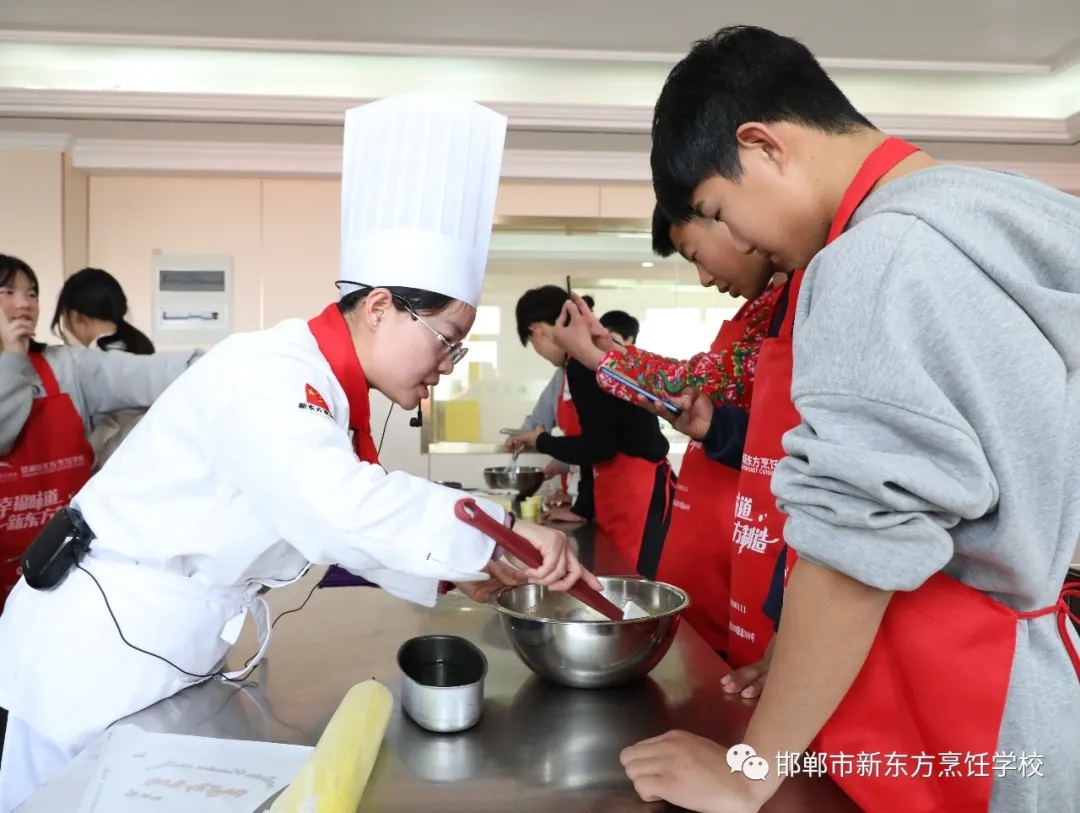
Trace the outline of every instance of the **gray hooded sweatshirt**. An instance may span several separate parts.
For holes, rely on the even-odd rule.
[[[193,362],[204,353],[200,350],[138,355],[64,346],[47,346],[42,353],[54,372],[60,390],[71,397],[88,433],[101,416],[128,410],[149,408],[161,393]],[[44,395],[44,389],[28,357],[23,354],[0,352],[0,457],[10,451],[28,418],[33,400]]]
[[[785,539],[802,556],[885,591],[911,591],[939,570],[1021,612],[1056,603],[1080,533],[1080,200],[1024,177],[978,169],[941,166],[913,173],[883,186],[860,205],[847,231],[809,264],[798,301],[794,331],[793,399],[803,422],[783,438],[788,456],[776,468],[772,488],[787,518]],[[1009,770],[995,771],[991,813],[1074,813],[1080,810],[1080,683],[1052,616],[1016,623],[1015,655],[997,750],[1016,757]],[[981,664],[975,662],[940,680],[978,680]],[[1038,771],[1016,769],[1023,753],[1042,758]]]

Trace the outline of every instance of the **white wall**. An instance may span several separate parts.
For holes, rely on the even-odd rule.
[[[154,251],[178,254],[221,254],[232,255],[235,293],[234,329],[244,331],[264,328],[290,317],[312,317],[337,295],[333,281],[338,279],[340,184],[333,180],[168,177],[100,175],[90,176],[87,227],[89,264],[106,268],[120,280],[129,296],[131,322],[149,333],[151,325],[151,258]],[[694,352],[708,343],[687,324],[651,329],[645,317],[647,308],[686,306],[698,308],[732,307],[733,301],[692,287],[695,277],[684,265],[677,275],[691,288],[641,288],[633,280],[624,287],[591,287],[589,279],[617,276],[635,280],[652,274],[657,281],[671,277],[671,267],[644,272],[639,261],[622,267],[590,258],[588,268],[567,267],[567,257],[548,264],[534,260],[519,266],[504,259],[491,264],[482,304],[500,308],[496,366],[484,369],[481,382],[469,385],[469,394],[481,404],[484,442],[500,443],[499,427],[519,426],[552,373],[552,368],[528,348],[522,348],[516,334],[513,313],[517,297],[528,288],[551,283],[559,284],[572,272],[579,290],[595,295],[598,314],[618,307],[646,322],[645,336],[657,350]],[[420,455],[419,431],[407,425],[411,416],[396,408],[390,418],[381,456],[387,467],[479,487],[484,466],[505,464],[506,455]],[[584,205],[600,206],[600,188],[550,185],[500,190],[501,216],[558,215],[563,200],[570,215],[598,214]],[[615,187],[606,187],[608,210],[622,201],[617,213],[627,218],[648,208],[641,189],[629,186],[624,200]],[[377,443],[389,404],[381,395],[372,394],[372,421]],[[44,235],[28,247],[39,255],[52,238]],[[618,241],[637,244],[648,259],[648,240]],[[45,302],[55,302],[55,289],[45,293]],[[712,314],[715,324],[704,333],[714,333],[721,317]],[[523,458],[521,463],[545,462],[543,458]],[[476,351],[466,361],[480,358]]]
[[[0,196],[0,253],[17,256],[29,264],[34,270],[40,285],[41,319],[43,330],[39,330],[38,338],[43,338],[48,329],[64,277],[64,245],[63,156],[60,152],[38,151],[0,151],[0,184],[4,192]]]

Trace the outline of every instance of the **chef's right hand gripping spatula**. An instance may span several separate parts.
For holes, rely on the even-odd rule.
[[[482,511],[472,498],[463,498],[455,505],[455,514],[462,521],[476,528],[489,537],[496,540],[502,547],[528,566],[533,568],[541,566],[543,562],[541,554],[529,542]],[[630,620],[649,617],[649,613],[630,601],[621,609],[583,581],[578,581],[568,592],[580,601],[603,615],[610,620]]]

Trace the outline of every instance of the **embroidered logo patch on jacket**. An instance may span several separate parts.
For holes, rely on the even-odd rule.
[[[328,406],[325,400],[317,390],[312,385],[308,384],[305,387],[305,400],[299,404],[299,408],[322,414],[328,417],[332,417]]]

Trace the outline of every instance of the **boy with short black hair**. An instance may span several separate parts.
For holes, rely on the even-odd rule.
[[[749,300],[720,330],[708,350],[685,360],[667,358],[632,345],[615,345],[602,329],[593,329],[583,317],[555,327],[561,346],[587,367],[598,368],[597,384],[615,396],[643,406],[673,422],[678,430],[692,439],[683,458],[658,578],[689,591],[693,600],[686,619],[734,669],[721,681],[725,692],[751,698],[758,695],[767,669],[768,648],[776,623],[765,611],[770,578],[776,569],[779,545],[757,551],[739,543],[746,523],[736,517],[743,460],[752,398],[757,358],[783,294],[785,276],[762,255],[740,251],[724,224],[692,217],[673,222],[657,206],[653,219],[653,247],[664,257],[676,252],[697,268],[700,285]],[[663,409],[654,409],[636,392],[603,372],[610,369],[663,399],[671,399],[697,387],[713,401],[712,413],[692,427]]]
[[[567,356],[566,350],[555,341],[554,328],[570,298],[565,289],[551,285],[527,291],[518,301],[515,313],[519,338],[554,366],[565,364],[565,375],[570,397],[580,423],[580,435],[555,437],[540,427],[521,437],[521,441],[558,460],[592,470],[592,515],[598,528],[605,534],[628,564],[648,578],[654,579],[668,525],[674,485],[672,472],[666,456],[669,448],[656,417],[599,389],[593,371]]]
[[[768,379],[794,410],[790,431],[768,439],[778,453],[757,458],[787,519],[781,530],[792,564],[768,680],[744,739],[772,768],[762,782],[732,771],[725,747],[677,731],[627,749],[622,759],[640,794],[696,810],[756,811],[778,788],[776,755],[814,751],[834,755],[832,776],[864,811],[966,811],[1067,813],[1080,810],[1079,639],[1058,601],[1080,526],[1080,200],[1024,177],[974,168],[939,165],[920,151],[875,129],[853,106],[803,45],[764,29],[734,26],[698,43],[670,74],[655,108],[652,161],[655,191],[665,211],[722,220],[745,251],[755,250],[796,271],[781,339],[792,343],[785,364],[759,365],[756,394]],[[835,770],[839,754],[897,755],[900,772]]]
[[[544,469],[546,480],[559,476],[561,481],[561,490],[547,499],[549,508],[546,517],[549,521],[560,521],[578,523],[588,520],[592,515],[592,468],[582,469],[553,459]],[[571,403],[563,405],[564,420],[568,426],[559,425],[557,415],[561,401],[570,400],[564,376],[564,367],[559,365],[521,427],[521,432],[529,432],[539,427],[554,427],[558,425],[564,434],[577,434],[579,430],[575,411]],[[521,444],[516,434],[507,437],[504,445],[511,452],[520,450]],[[582,299],[591,311],[595,306],[595,300],[586,294]]]
[[[639,320],[624,311],[614,310],[606,313],[600,317],[600,324],[609,331],[613,339],[623,345],[635,344],[640,328]]]

